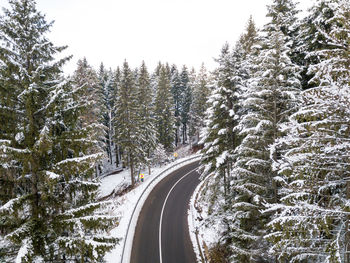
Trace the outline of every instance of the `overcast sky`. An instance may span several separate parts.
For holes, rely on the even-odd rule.
[[[266,5],[270,4],[273,0],[37,0],[37,8],[46,16],[48,21],[56,20],[51,30],[50,39],[57,45],[69,45],[67,53],[74,56],[64,69],[68,74],[74,71],[78,59],[85,56],[90,64],[97,69],[102,61],[106,66],[114,69],[126,59],[132,67],[138,67],[143,59],[151,71],[159,61],[166,62],[180,66],[185,64],[189,67],[199,68],[203,61],[209,70],[215,67],[214,57],[217,57],[223,44],[227,41],[233,45],[245,28],[248,19],[251,14],[259,27],[266,23]],[[309,7],[313,0],[299,0],[301,10]],[[6,0],[0,0],[0,7],[8,6]]]

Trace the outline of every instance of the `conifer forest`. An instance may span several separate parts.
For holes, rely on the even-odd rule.
[[[302,18],[296,0],[270,0],[267,10],[268,23],[259,29],[251,16],[235,44],[224,43],[218,53],[215,70],[207,70],[204,64],[197,69],[160,62],[155,69],[150,69],[140,59],[140,67],[131,68],[126,59],[115,69],[105,67],[103,63],[95,70],[84,57],[79,60],[73,73],[67,77],[62,67],[72,58],[59,56],[68,46],[56,46],[47,36],[53,25],[37,8],[35,0],[8,0],[10,8],[4,8],[0,14],[0,262],[105,262],[104,256],[121,240],[109,235],[109,231],[118,225],[119,218],[108,212],[113,204],[112,200],[99,198],[100,180],[106,165],[127,170],[132,187],[136,186],[140,169],[148,169],[165,161],[179,148],[186,145],[201,155],[200,170],[202,184],[199,203],[204,213],[203,226],[216,228],[220,238],[208,248],[211,263],[230,262],[257,263],[261,262],[350,263],[350,0],[315,0],[313,5]]]

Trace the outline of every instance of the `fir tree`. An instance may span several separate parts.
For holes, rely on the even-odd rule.
[[[101,112],[100,122],[104,127],[104,136],[103,141],[105,145],[105,150],[107,153],[108,158],[111,164],[113,163],[113,142],[114,128],[112,122],[112,113],[114,106],[114,97],[113,99],[114,92],[113,87],[114,89],[114,82],[113,84],[114,79],[113,72],[105,69],[103,63],[101,63],[98,75],[99,81],[99,86],[100,90],[98,94],[99,96],[95,98],[98,102],[98,106]]]
[[[200,134],[202,130],[205,126],[204,119],[205,121],[205,113],[209,105],[208,105],[207,101],[209,97],[210,93],[209,84],[209,77],[206,69],[203,63],[196,78],[193,90],[193,101],[191,105],[190,114],[190,128],[189,135],[195,137],[195,143],[198,143],[200,140]]]
[[[263,239],[269,214],[261,214],[265,204],[277,200],[277,188],[271,163],[269,146],[281,135],[280,126],[287,121],[290,114],[297,104],[298,92],[300,83],[298,77],[299,70],[289,57],[290,49],[287,44],[288,37],[281,30],[284,20],[279,16],[266,27],[266,37],[260,40],[260,48],[256,56],[252,56],[250,78],[243,96],[243,113],[238,127],[243,138],[241,144],[236,148],[235,155],[236,160],[232,174],[233,205],[232,211],[233,215],[232,222],[232,247],[235,260],[240,261],[272,260],[266,250],[269,246]]]
[[[183,93],[181,88],[182,88],[180,80],[180,76],[177,68],[174,64],[171,68],[171,90],[173,98],[174,109],[175,127],[175,146],[177,147],[180,141],[180,131],[181,117],[180,115],[181,105]]]
[[[140,162],[141,149],[140,138],[140,128],[139,123],[140,117],[138,116],[137,91],[134,74],[129,67],[128,63],[125,61],[122,68],[116,104],[115,133],[116,143],[120,146],[123,153],[123,160],[130,168],[131,184],[135,185],[135,169]]]
[[[174,117],[173,100],[171,92],[171,87],[170,82],[169,75],[165,66],[161,66],[159,70],[159,75],[156,88],[155,107],[155,124],[157,132],[157,142],[161,144],[168,152],[172,152],[174,145],[174,139],[175,135],[174,130],[174,126],[175,122]]]
[[[99,82],[97,74],[94,69],[90,66],[85,58],[81,59],[83,60],[78,60],[77,64],[77,68],[73,75],[72,80],[73,84],[76,88],[76,92],[82,110],[79,121],[81,128],[89,130],[89,133],[91,137],[91,140],[95,142],[95,148],[100,152],[104,152],[104,145],[103,141],[105,132],[104,126],[100,122],[101,110],[98,98],[100,94]]]
[[[192,88],[190,84],[190,79],[187,67],[185,66],[184,65],[180,74],[180,89],[181,93],[180,98],[180,118],[181,122],[182,130],[181,129],[182,144],[185,144],[187,141],[188,128],[189,114],[190,108],[192,101]]]
[[[81,106],[77,98],[78,90],[62,78],[61,66],[70,58],[55,60],[54,56],[66,48],[53,45],[46,36],[52,24],[46,22],[45,17],[36,10],[35,2],[31,0],[11,0],[9,9],[4,9],[4,14],[0,19],[0,37],[1,85],[6,88],[1,90],[2,96],[0,108],[5,108],[10,114],[5,117],[15,123],[1,128],[0,136],[0,181],[1,185],[0,214],[0,255],[2,260],[6,262],[20,261],[25,262],[41,261],[48,262],[60,262],[64,261],[87,262],[101,261],[105,252],[112,248],[115,240],[104,235],[104,231],[114,222],[113,218],[95,214],[102,204],[95,202],[99,184],[93,180],[95,163],[100,154],[91,150],[91,142],[87,131],[79,127],[78,119],[81,113]],[[9,189],[3,187],[11,185]]]
[[[284,182],[282,203],[271,207],[268,211],[274,211],[277,215],[270,224],[274,231],[268,236],[274,243],[273,250],[280,259],[296,262],[310,261],[315,262],[350,262],[348,201],[349,195],[349,141],[349,111],[350,105],[349,82],[350,76],[349,71],[350,7],[348,1],[320,1],[311,10],[311,16],[319,16],[315,24],[324,43],[318,42],[324,48],[313,51],[310,57],[317,57],[320,62],[311,66],[309,70],[312,75],[311,82],[314,87],[306,90],[302,93],[303,104],[299,111],[292,115],[289,124],[284,128],[288,133],[287,137],[282,138],[276,142],[277,146],[284,145],[285,149],[280,160],[275,163]],[[333,25],[325,32],[317,23]],[[332,18],[328,17],[330,12],[318,13],[323,6],[327,11],[331,8]]]
[[[139,128],[141,131],[140,135],[142,135],[141,139],[142,155],[142,159],[143,163],[149,165],[149,174],[150,172],[150,159],[153,152],[156,146],[156,139],[154,114],[153,103],[153,94],[151,86],[149,74],[146,66],[144,62],[143,62],[140,68],[139,76],[137,82],[138,94],[137,104],[138,102],[138,115],[140,119],[140,126]]]

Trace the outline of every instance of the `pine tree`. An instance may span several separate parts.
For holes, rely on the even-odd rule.
[[[140,163],[141,148],[140,135],[141,132],[139,123],[140,117],[138,116],[137,91],[134,74],[129,67],[128,63],[125,61],[122,68],[116,104],[115,131],[116,143],[120,146],[123,153],[123,160],[130,168],[131,184],[135,185],[135,169]]]
[[[208,105],[207,101],[209,97],[210,93],[209,84],[209,77],[206,69],[203,63],[199,72],[200,73],[196,77],[193,89],[193,101],[191,105],[189,117],[190,115],[190,128],[189,132],[190,136],[195,136],[194,142],[197,143],[200,141],[200,134],[202,130],[205,126],[204,119],[205,121],[205,113],[209,105]]]
[[[190,108],[192,101],[192,88],[190,84],[190,78],[187,67],[184,65],[180,74],[180,89],[181,93],[180,98],[180,110],[181,130],[182,144],[185,144],[187,141],[188,128],[189,114]]]
[[[93,180],[95,163],[101,154],[92,151],[88,131],[80,129],[78,120],[81,112],[81,106],[77,98],[78,91],[70,83],[63,79],[61,67],[70,57],[55,61],[54,56],[66,48],[53,45],[46,36],[52,24],[46,22],[45,17],[36,10],[35,2],[31,0],[10,0],[10,9],[4,9],[4,14],[0,19],[0,35],[1,87],[1,99],[0,108],[5,109],[4,117],[13,123],[0,128],[0,181],[1,185],[0,206],[0,254],[2,261],[9,262],[17,261],[28,262],[38,261],[51,262],[73,261],[88,262],[101,261],[105,252],[112,248],[115,240],[106,236],[103,232],[116,220],[96,213],[102,204],[95,202],[99,184]]]
[[[172,151],[174,146],[175,132],[174,130],[175,126],[174,111],[173,104],[173,100],[171,92],[171,87],[170,82],[169,75],[165,66],[161,66],[159,70],[159,75],[156,88],[155,107],[155,124],[157,132],[157,142],[163,146],[168,152]]]
[[[105,130],[104,126],[100,122],[101,110],[98,98],[100,94],[99,83],[98,77],[95,71],[88,63],[86,58],[81,59],[83,60],[78,60],[77,64],[77,68],[74,73],[72,79],[73,84],[76,88],[76,93],[81,106],[82,111],[79,120],[81,128],[88,130],[92,141],[94,141],[96,151],[102,152],[105,151],[104,148],[103,137],[104,139]]]
[[[116,104],[118,96],[118,93],[120,85],[121,75],[121,71],[119,67],[118,66],[114,73],[113,90],[111,101],[112,105],[112,111],[111,109],[112,114],[113,134],[113,140],[115,155],[115,161],[116,167],[119,167],[122,161],[122,153],[120,147],[115,141],[115,123],[117,107],[118,105]]]
[[[171,90],[173,98],[174,109],[175,127],[175,146],[177,147],[180,141],[180,132],[181,118],[180,114],[182,98],[183,94],[182,88],[180,80],[180,76],[177,68],[174,64],[171,68]]]
[[[144,62],[143,62],[140,68],[139,76],[137,82],[138,94],[137,104],[138,102],[138,115],[140,119],[140,127],[142,137],[141,139],[142,155],[142,159],[143,163],[149,165],[149,174],[150,172],[150,159],[153,152],[156,147],[155,121],[154,119],[153,99],[154,95],[153,94],[148,71],[146,66]]]
[[[113,96],[114,92],[113,87],[114,89],[114,76],[112,70],[106,70],[102,62],[98,74],[99,82],[99,86],[100,90],[98,94],[99,95],[96,99],[98,102],[98,106],[101,112],[100,120],[100,124],[104,126],[104,136],[102,140],[105,145],[105,150],[107,154],[110,163],[113,164],[113,142],[114,128],[112,122],[112,112],[114,105],[114,101]]]
[[[271,158],[276,158],[275,151],[270,157],[270,145],[281,135],[280,126],[287,121],[289,116],[296,105],[299,91],[299,68],[289,59],[290,49],[288,45],[288,37],[282,31],[284,18],[280,13],[276,20],[272,19],[266,28],[266,37],[260,40],[260,50],[252,57],[251,64],[250,78],[243,96],[243,113],[238,127],[243,138],[241,144],[236,148],[235,155],[236,160],[232,174],[233,207],[232,212],[232,248],[235,260],[248,262],[262,260],[273,261],[267,251],[268,245],[263,238],[266,231],[269,214],[262,214],[265,203],[276,202],[278,198],[276,184],[273,171]]]
[[[317,0],[315,5],[312,6],[307,15],[301,22],[299,32],[296,37],[297,41],[296,46],[297,51],[299,54],[299,63],[303,66],[302,79],[303,89],[315,87],[315,83],[309,81],[314,76],[308,72],[310,65],[318,64],[321,60],[314,51],[331,48],[337,48],[332,45],[332,41],[327,41],[324,36],[328,34],[336,21],[333,19],[335,10],[334,6],[337,5],[338,1],[328,0],[329,1]]]
[[[348,203],[349,193],[349,128],[349,116],[350,103],[349,82],[350,76],[349,72],[350,8],[348,1],[319,1],[311,10],[310,16],[316,16],[315,25],[319,31],[317,35],[322,36],[317,38],[322,49],[314,50],[308,57],[318,57],[319,63],[312,65],[309,70],[312,75],[311,82],[314,87],[306,90],[302,93],[303,104],[299,111],[292,115],[288,124],[285,129],[289,135],[276,142],[277,146],[282,145],[286,148],[279,161],[275,164],[284,180],[284,195],[282,203],[271,207],[269,211],[274,211],[277,215],[270,224],[274,231],[268,236],[274,243],[273,249],[280,259],[296,262],[310,261],[315,262],[350,262],[349,249],[349,207]],[[325,32],[321,25],[327,24],[332,26]],[[320,8],[325,8],[326,12],[319,12]]]

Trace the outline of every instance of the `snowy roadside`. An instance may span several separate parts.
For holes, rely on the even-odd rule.
[[[133,236],[139,213],[141,210],[143,204],[149,194],[157,183],[170,173],[178,168],[194,161],[199,158],[199,155],[194,155],[179,159],[162,167],[152,168],[150,176],[147,171],[143,171],[144,175],[144,182],[139,182],[135,188],[126,194],[119,196],[111,200],[114,204],[114,209],[110,213],[120,218],[118,226],[110,231],[111,236],[121,239],[120,240],[116,247],[110,252],[106,254],[105,258],[106,262],[120,262],[121,258],[122,258],[123,248],[125,246],[123,261],[127,262],[130,256]],[[114,189],[118,189],[123,186],[130,184],[130,180],[129,171],[127,170],[114,175],[107,176],[101,179],[100,197],[105,196],[110,194]]]
[[[217,222],[209,222],[204,219],[208,217],[208,210],[202,209],[207,206],[205,198],[202,194],[202,189],[207,182],[211,179],[209,175],[197,186],[192,197],[190,201],[190,206],[188,212],[188,223],[190,236],[197,259],[197,262],[201,262],[203,263],[207,262],[208,251],[208,247],[211,247],[219,238],[220,228],[220,224]]]

